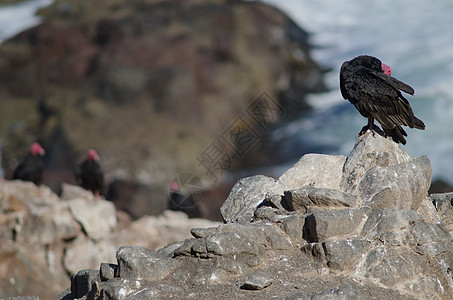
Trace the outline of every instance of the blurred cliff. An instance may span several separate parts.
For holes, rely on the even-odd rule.
[[[0,45],[0,130],[3,143],[2,164],[8,176],[24,154],[32,141],[40,141],[47,150],[44,182],[57,190],[61,182],[74,183],[72,169],[88,148],[96,148],[100,154],[108,182],[119,180],[149,185],[163,191],[167,190],[172,177],[183,171],[200,173],[199,155],[226,130],[236,118],[244,116],[244,112],[262,94],[275,101],[281,112],[277,118],[270,118],[270,127],[309,108],[304,99],[306,93],[323,90],[322,71],[311,59],[307,33],[277,9],[261,3],[217,0],[193,1],[122,0],[89,2],[74,0],[64,1],[58,0],[39,12],[44,21],[39,25]],[[252,167],[265,163],[272,164],[272,155],[266,155],[266,148],[272,147],[268,142],[262,143],[269,131],[256,128],[258,142],[231,168]]]

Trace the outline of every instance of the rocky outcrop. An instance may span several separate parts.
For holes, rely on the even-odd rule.
[[[95,200],[91,193],[77,186],[63,185],[63,192],[61,199],[45,186],[37,186],[30,182],[0,180],[0,298],[22,295],[34,295],[44,299],[52,299],[70,283],[70,276],[82,269],[94,268],[104,261],[114,262],[116,251],[121,245],[132,245],[156,249],[169,243],[189,237],[191,228],[195,226],[204,227],[214,226],[219,223],[198,219],[189,219],[184,213],[167,211],[158,216],[145,216],[133,222],[120,213],[119,218],[112,202],[101,200]]]
[[[132,299],[167,298],[181,296],[205,299],[230,299],[234,298],[267,299],[274,297],[285,299],[451,299],[453,295],[453,282],[451,272],[453,265],[453,238],[450,232],[451,194],[427,195],[431,177],[430,163],[427,157],[412,158],[390,139],[368,132],[358,140],[348,157],[311,154],[303,157],[277,180],[264,176],[257,176],[241,179],[233,188],[221,211],[226,223],[217,227],[192,229],[192,238],[170,244],[156,251],[140,247],[120,247],[116,254],[117,263],[112,265],[102,264],[99,270],[81,271],[72,276],[72,287],[59,295],[57,299],[78,299],[86,296],[90,299]],[[80,281],[86,288],[81,292],[77,290]]]

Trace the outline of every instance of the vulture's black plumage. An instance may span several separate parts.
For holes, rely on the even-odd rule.
[[[406,144],[405,137],[407,134],[401,126],[407,126],[411,128],[425,129],[424,123],[419,119],[415,117],[407,99],[404,98],[400,91],[413,95],[415,90],[408,85],[398,80],[391,76],[391,70],[389,66],[382,64],[380,60],[371,56],[362,55],[343,63],[340,72],[340,88],[343,98],[349,100],[364,117],[368,118],[368,125],[364,126],[359,134],[363,134],[367,129],[374,130],[374,120],[377,120],[381,125],[384,131],[385,135],[392,137],[395,142],[400,142]]]
[[[30,148],[29,152],[20,163],[16,168],[13,173],[13,179],[17,180],[30,181],[38,185],[42,184],[44,161],[44,157],[45,151],[39,143],[33,143]]]
[[[89,149],[85,160],[80,163],[76,168],[75,173],[77,183],[84,188],[90,191],[97,197],[104,192],[104,177],[102,169],[98,162],[99,157],[96,151],[92,149]]]

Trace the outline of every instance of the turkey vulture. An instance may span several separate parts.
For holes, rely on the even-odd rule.
[[[84,188],[91,191],[97,199],[101,193],[103,193],[104,185],[104,176],[101,167],[98,162],[99,158],[98,154],[94,149],[90,149],[87,153],[85,160],[79,164],[76,168],[75,173],[77,183]]]
[[[13,179],[17,180],[30,181],[38,185],[42,184],[44,161],[44,156],[45,152],[40,144],[35,142],[31,146],[29,152],[16,168],[13,174]]]
[[[359,134],[365,133],[367,129],[381,131],[378,127],[374,127],[375,118],[381,125],[386,136],[391,136],[396,143],[400,142],[406,145],[405,135],[407,138],[407,134],[401,126],[406,126],[423,130],[425,126],[421,120],[415,117],[408,100],[403,97],[401,91],[405,92],[411,95],[415,92],[413,88],[391,76],[391,71],[390,67],[384,64],[377,58],[370,56],[362,55],[343,63],[340,72],[340,88],[343,98],[350,101],[356,108],[362,116],[368,118],[368,125],[364,126]]]

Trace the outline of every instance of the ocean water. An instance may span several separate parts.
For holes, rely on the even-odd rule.
[[[276,6],[291,17],[297,23],[311,34],[311,43],[315,48],[311,54],[319,64],[332,70],[325,75],[330,92],[310,96],[309,100],[315,110],[300,120],[293,122],[273,133],[275,139],[294,139],[317,145],[318,152],[347,155],[353,147],[356,135],[367,122],[350,103],[342,98],[339,89],[339,70],[342,63],[362,54],[366,54],[378,57],[384,63],[392,67],[392,75],[413,87],[416,92],[414,96],[407,95],[416,116],[423,120],[427,130],[406,129],[408,135],[407,144],[402,148],[414,157],[427,154],[431,162],[433,171],[433,178],[441,178],[453,185],[453,1],[447,0],[401,0],[397,1],[387,0],[373,1],[351,0],[334,1],[328,0],[263,0],[263,2]]]
[[[31,0],[9,5],[0,5],[0,43],[27,29],[39,24],[40,18],[35,15],[37,10],[41,7],[51,4],[54,0]]]

